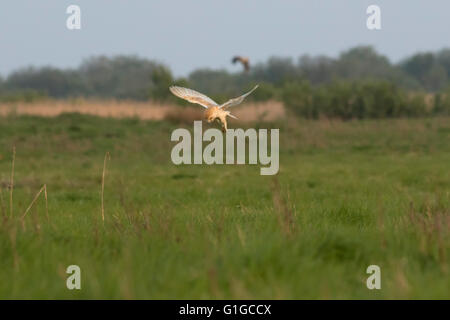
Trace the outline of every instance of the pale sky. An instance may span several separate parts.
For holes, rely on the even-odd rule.
[[[240,70],[238,66],[233,66],[230,62],[231,56],[238,54],[250,57],[253,63],[263,62],[272,55],[296,58],[303,54],[336,56],[342,51],[357,45],[373,45],[379,52],[388,56],[393,62],[419,51],[436,50],[450,46],[450,0],[370,0],[314,0],[90,0],[11,0],[0,3],[0,75],[5,76],[15,69],[31,65],[38,66],[50,65],[63,68],[77,67],[84,58],[95,55],[135,54],[141,57],[158,60],[168,65],[177,76],[185,75],[197,68],[225,68],[229,70]],[[366,9],[371,4],[380,5],[382,30],[370,32],[366,27]],[[81,7],[81,30],[70,31],[66,27],[66,9],[71,3]]]

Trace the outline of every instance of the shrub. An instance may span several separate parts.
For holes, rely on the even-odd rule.
[[[296,114],[308,118],[317,118],[318,114],[313,106],[312,101],[312,88],[308,81],[304,81],[302,82],[287,82],[281,90],[281,97],[283,102],[285,106]]]
[[[450,87],[441,92],[436,94],[434,102],[433,113],[439,115],[450,115]]]
[[[48,95],[44,92],[30,89],[28,90],[10,91],[6,93],[0,93],[0,102],[7,103],[21,102],[25,102],[29,103],[41,100],[48,99]]]
[[[321,116],[332,118],[350,119],[355,118],[361,119],[368,118],[383,118],[407,116],[422,116],[428,114],[425,94],[418,92],[410,95],[406,90],[401,89],[391,82],[375,80],[355,81],[334,80],[330,83],[312,88],[307,82],[299,83],[289,83],[284,85],[282,96],[285,106],[296,114],[308,118],[317,118]]]

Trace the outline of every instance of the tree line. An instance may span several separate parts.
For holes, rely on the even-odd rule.
[[[450,48],[435,52],[417,53],[394,64],[370,46],[359,46],[343,52],[337,58],[303,55],[296,60],[292,58],[272,57],[265,62],[254,64],[248,72],[231,72],[224,70],[200,69],[193,71],[185,78],[174,78],[170,68],[161,63],[135,56],[93,57],[84,60],[78,68],[70,69],[60,69],[52,67],[30,67],[17,70],[4,79],[0,77],[0,101],[14,101],[19,100],[32,101],[43,97],[60,98],[87,97],[144,100],[158,100],[184,103],[171,97],[168,87],[173,84],[188,86],[205,93],[220,101],[241,93],[257,82],[261,87],[249,98],[259,101],[274,99],[281,100],[297,114],[307,117],[329,116],[347,118],[414,116],[436,113],[448,113],[449,105]]]

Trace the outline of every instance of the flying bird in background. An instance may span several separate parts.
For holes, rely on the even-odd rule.
[[[259,86],[257,84],[252,90],[239,97],[231,99],[224,103],[220,105],[207,96],[191,89],[176,86],[172,86],[169,88],[172,93],[177,96],[192,103],[199,104],[205,108],[204,117],[207,122],[210,123],[216,119],[222,126],[222,131],[226,133],[227,127],[227,116],[238,119],[228,111],[227,108],[238,105]]]
[[[234,58],[233,56],[232,63],[235,64],[238,62],[241,63],[246,73],[247,72],[250,70],[250,65],[249,58],[240,56],[235,56]]]

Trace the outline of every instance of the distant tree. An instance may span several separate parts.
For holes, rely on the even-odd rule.
[[[440,90],[445,87],[448,83],[448,73],[445,67],[437,62],[432,65],[430,69],[422,76],[423,86],[426,89],[430,91],[436,91]]]
[[[392,67],[387,57],[379,54],[370,46],[361,46],[352,48],[342,53],[337,61],[336,68],[340,77],[354,79],[378,76],[386,76],[392,71]]]
[[[12,73],[7,79],[5,85],[6,89],[13,90],[34,90],[42,92],[46,92],[49,96],[58,97],[74,96],[82,94],[84,90],[83,83],[75,70],[67,70],[65,71],[50,67],[45,67],[38,69],[30,67],[31,68],[22,69]]]
[[[243,77],[246,77],[248,83],[249,78],[245,75],[241,77],[236,74],[231,74],[225,70],[219,70],[201,69],[195,71],[190,74],[188,78],[191,85],[193,89],[206,94],[212,98],[219,101],[230,97],[230,95],[238,94],[242,90],[239,85],[240,81],[238,80]]]
[[[247,98],[245,98],[249,100],[260,101],[265,101],[273,99],[279,99],[281,98],[279,92],[281,90],[279,90],[273,85],[269,83],[261,82],[260,81],[258,89],[256,90]],[[242,91],[247,86],[243,86],[240,91]],[[253,87],[256,83],[254,83],[249,87]]]
[[[173,85],[182,86],[186,87],[188,84],[187,80],[182,78],[175,80],[171,72],[167,67],[160,65],[154,69],[151,75],[152,82],[152,86],[150,90],[149,98],[155,100],[163,101],[166,100],[172,100],[180,103],[184,100],[175,99],[169,91],[169,87]]]
[[[91,96],[106,97],[126,98],[142,100],[148,98],[148,90],[153,85],[151,77],[152,72],[162,65],[155,62],[133,56],[118,56],[110,58],[102,56],[85,59],[79,69],[80,75],[87,87],[87,94]]]
[[[150,93],[150,98],[156,100],[166,100],[169,95],[169,87],[174,84],[174,80],[172,75],[169,69],[163,66],[159,66],[153,70],[151,75],[152,85]]]
[[[253,68],[252,76],[253,80],[257,80],[266,82],[271,83],[275,85],[281,85],[287,81],[297,80],[300,76],[298,68],[294,64],[291,58],[272,57],[264,64],[256,64]]]
[[[436,54],[436,60],[437,60],[439,64],[443,66],[447,72],[448,75],[450,75],[450,48],[446,48],[448,49],[443,49]]]
[[[401,67],[409,74],[419,79],[423,77],[424,74],[428,72],[435,63],[435,59],[433,53],[419,53],[421,54],[416,54],[401,63]]]
[[[312,57],[308,55],[304,55],[299,58],[298,65],[299,70],[301,76],[309,80],[313,84],[318,84],[328,82],[337,76],[336,63],[336,59],[329,58],[324,56]]]
[[[296,114],[303,117],[310,118],[317,118],[320,113],[318,108],[313,105],[313,89],[308,81],[303,81],[299,82],[286,82],[282,90],[282,100],[286,107],[292,111]]]
[[[419,82],[424,89],[431,91],[437,91],[443,89],[448,84],[450,68],[450,51],[445,50],[436,55],[430,52],[428,53],[422,53],[416,54],[406,59],[400,63],[400,68],[413,77]]]

